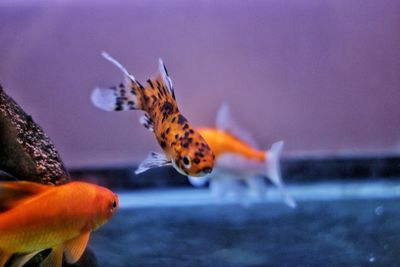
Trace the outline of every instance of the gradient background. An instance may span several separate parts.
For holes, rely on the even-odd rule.
[[[162,57],[172,78],[181,111],[195,125],[213,125],[216,111],[222,102],[227,102],[242,125],[251,131],[261,147],[268,148],[273,141],[286,140],[286,155],[321,155],[326,156],[356,154],[399,153],[400,147],[400,0],[332,0],[206,1],[184,0],[124,1],[64,0],[60,1],[4,0],[0,2],[0,82],[8,93],[42,126],[54,142],[68,167],[75,167],[134,164],[143,159],[150,150],[159,150],[153,135],[137,122],[142,112],[106,113],[92,106],[89,97],[93,87],[114,85],[122,81],[122,73],[99,55],[102,50],[107,51],[127,67],[139,80],[144,81],[156,71],[158,57]]]

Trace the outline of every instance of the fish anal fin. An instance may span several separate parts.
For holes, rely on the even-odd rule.
[[[154,168],[171,165],[171,161],[170,161],[166,158],[164,154],[159,153],[155,152],[151,152],[147,157],[147,158],[142,161],[139,166],[135,171],[135,174],[139,174],[144,172],[152,168]]]
[[[0,210],[8,209],[20,203],[33,196],[41,193],[53,187],[48,186],[37,183],[24,181],[18,182],[0,182]]]
[[[223,103],[219,109],[217,113],[216,122],[216,126],[218,129],[226,131],[230,133],[248,144],[254,148],[257,148],[257,145],[252,136],[249,132],[241,127],[233,117],[228,105],[229,104]]]
[[[52,250],[49,254],[43,261],[40,265],[40,267],[61,267],[62,265],[63,250],[62,245],[60,245],[58,246],[52,249]]]
[[[72,264],[78,261],[82,255],[87,245],[90,236],[90,232],[88,231],[83,233],[77,237],[68,241],[64,243],[64,251],[66,259],[66,262]]]

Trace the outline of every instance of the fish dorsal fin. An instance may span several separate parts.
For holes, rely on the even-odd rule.
[[[48,256],[44,259],[40,265],[40,267],[61,267],[62,265],[63,249],[61,245],[58,246],[52,249],[52,250]]]
[[[143,100],[150,106],[152,106],[154,102],[157,102],[159,107],[162,114],[169,115],[178,112],[179,110],[177,106],[175,95],[173,87],[172,82],[163,63],[161,59],[159,59],[159,70],[157,74],[147,81],[148,85],[146,89],[150,90],[147,94],[148,99]]]
[[[174,100],[175,100],[175,95],[173,86],[172,81],[168,74],[168,72],[161,58],[159,58],[159,71],[163,80],[170,92]]]
[[[64,243],[64,251],[66,259],[66,262],[72,264],[78,261],[82,255],[87,245],[90,236],[90,232],[88,231],[83,233],[77,237],[68,241]]]
[[[52,187],[32,182],[22,181],[17,182],[0,182],[0,210],[8,209],[14,206],[18,203],[21,203],[29,198],[39,194]]]
[[[171,161],[167,160],[167,159],[164,154],[159,153],[155,152],[151,152],[147,157],[147,158],[142,161],[139,166],[135,171],[135,174],[139,174],[144,172],[152,168],[154,168],[171,165]]]
[[[239,125],[233,117],[230,111],[229,106],[225,103],[223,103],[218,111],[216,119],[216,126],[218,129],[226,131],[230,133],[255,148],[257,148],[257,145],[250,133],[246,130],[239,126]]]

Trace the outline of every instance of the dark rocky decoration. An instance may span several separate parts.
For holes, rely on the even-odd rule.
[[[4,91],[0,84],[0,170],[8,173],[14,178],[18,180],[27,180],[45,184],[50,184],[57,185],[64,184],[70,181],[70,175],[66,170],[52,142],[39,125],[34,122],[31,116],[25,113],[21,107],[10,97]],[[78,266],[82,267],[87,266],[93,267],[97,266],[97,262],[92,252],[87,250],[81,258],[76,264],[72,265],[64,263],[63,266]],[[48,252],[47,250],[38,255],[24,266],[31,267],[38,266]],[[7,266],[13,261],[10,260]]]

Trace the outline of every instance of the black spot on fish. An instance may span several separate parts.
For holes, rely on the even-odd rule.
[[[179,137],[179,135],[177,134],[175,134],[175,139],[178,139]]]
[[[153,90],[154,88],[154,86],[151,80],[149,78],[147,81],[151,87]]]
[[[195,130],[191,129],[188,131],[192,134],[195,132],[193,131]]]
[[[187,142],[188,140],[188,143],[192,143],[193,139],[194,138],[188,138]]]
[[[195,144],[197,146],[199,146],[199,142],[196,141]]]
[[[157,102],[157,97],[154,95],[152,95],[153,102]]]
[[[204,154],[200,152],[195,152],[195,156],[202,158],[204,158]]]
[[[194,158],[193,161],[195,164],[199,164],[200,163],[200,159],[198,158]]]
[[[189,144],[186,142],[182,144],[182,147],[187,148],[189,147]]]
[[[182,125],[183,124],[187,122],[187,120],[183,115],[179,114],[178,121],[178,123]]]
[[[169,134],[170,130],[170,128],[168,127],[165,132],[167,135]]]
[[[147,104],[149,101],[149,97],[147,95],[144,95],[143,99],[144,97],[144,102]]]
[[[166,146],[166,142],[165,141],[161,141],[160,144],[162,148],[165,148]]]
[[[187,138],[188,138],[189,134],[188,132],[185,132],[184,137]]]
[[[189,128],[189,125],[187,124],[185,124],[183,128],[183,130],[185,130]]]
[[[161,110],[162,112],[167,114],[170,115],[173,113],[174,109],[174,108],[173,104],[167,101],[168,102],[166,102],[162,105]]]

